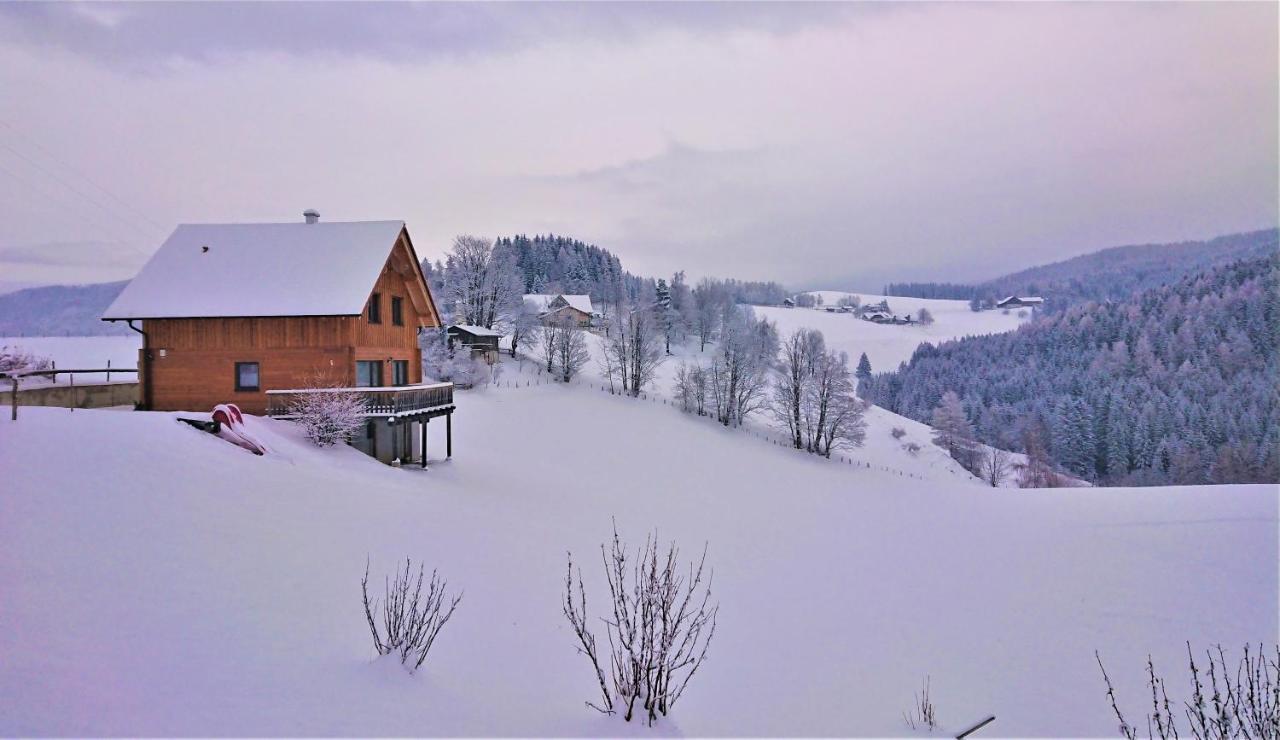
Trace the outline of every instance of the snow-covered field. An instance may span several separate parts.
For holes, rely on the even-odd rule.
[[[113,367],[135,368],[137,364],[138,351],[141,346],[141,336],[94,336],[90,337],[0,337],[0,346],[18,347],[35,355],[51,359],[61,368],[73,369],[77,368],[92,369],[105,368],[108,360]]]
[[[907,361],[921,342],[937,343],[966,336],[998,333],[1011,330],[1027,319],[1018,316],[1016,312],[1005,313],[998,311],[972,312],[965,301],[860,295],[864,304],[873,304],[886,299],[896,315],[910,314],[914,319],[921,308],[927,308],[936,321],[930,326],[877,324],[859,319],[850,314],[829,313],[821,309],[766,307],[755,307],[756,313],[776,323],[780,334],[784,336],[800,328],[821,329],[829,346],[849,353],[852,366],[863,351],[867,354],[875,372],[895,370],[900,362]],[[814,295],[822,295],[825,304],[834,306],[843,293],[818,290]]]
[[[274,449],[260,458],[157,413],[26,408],[18,422],[0,421],[0,735],[607,735],[656,733],[587,709],[596,683],[559,610],[566,549],[585,563],[590,607],[600,607],[603,579],[592,554],[609,532],[611,516],[633,543],[651,528],[693,550],[708,540],[721,612],[710,656],[660,735],[885,735],[905,732],[901,717],[926,674],[943,727],[957,728],[993,713],[998,719],[982,736],[1111,735],[1115,730],[1092,651],[1100,649],[1123,701],[1141,711],[1145,655],[1174,672],[1185,660],[1185,644],[1274,641],[1277,633],[1277,489],[1273,486],[1022,491],[990,489],[942,469],[921,466],[922,479],[821,461],[680,414],[670,407],[574,387],[539,385],[459,394],[454,459],[425,472],[384,467],[348,448],[315,451],[285,422],[249,419],[250,429]],[[366,557],[378,575],[408,555],[438,568],[467,595],[418,676],[375,659],[358,598]]]
[[[52,360],[58,369],[105,369],[108,362],[114,368],[137,368],[138,351],[141,347],[141,336],[44,337],[0,337],[0,347],[17,348],[34,355]],[[105,374],[77,375],[75,383],[82,384],[106,381]],[[131,374],[112,375],[112,381],[130,378]],[[57,383],[68,383],[68,376],[58,376]]]

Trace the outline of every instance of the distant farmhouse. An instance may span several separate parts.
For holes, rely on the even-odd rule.
[[[466,348],[470,351],[472,358],[479,359],[490,365],[497,363],[499,349],[498,342],[502,335],[502,331],[476,326],[456,324],[447,328],[448,344],[450,349],[460,346]]]
[[[220,403],[236,403],[245,413],[290,417],[291,399],[322,386],[360,395],[366,403],[368,423],[353,445],[385,462],[417,458],[425,464],[426,421],[454,412],[451,383],[423,384],[419,331],[440,325],[440,316],[403,221],[318,223],[319,214],[309,210],[303,223],[180,225],[102,315],[104,321],[123,321],[143,337],[139,360],[141,408],[156,410],[207,410]],[[420,432],[423,444],[415,446],[413,433]]]
[[[588,327],[593,323],[594,311],[590,295],[552,294],[529,294],[524,296],[525,303],[537,313],[539,320],[544,324],[558,323],[567,321],[581,327]]]
[[[1040,297],[1031,296],[1021,297],[1012,295],[996,303],[996,307],[1003,309],[1010,308],[1039,307],[1043,305],[1044,299]]]

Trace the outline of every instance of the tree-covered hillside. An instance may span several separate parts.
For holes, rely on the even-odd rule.
[[[1280,257],[1274,253],[1212,270],[1121,302],[1085,303],[1045,316],[1010,333],[968,338],[935,347],[926,343],[897,371],[877,375],[863,385],[862,394],[878,405],[918,420],[928,420],[946,391],[958,392],[982,442],[1023,450],[1040,443],[1063,469],[1091,480],[1128,484],[1274,482],[1280,480],[1280,392],[1276,341],[1280,332]]]
[[[1227,235],[1207,240],[1173,243],[1118,246],[1058,262],[1031,268],[974,285],[930,282],[891,283],[884,288],[887,295],[910,297],[972,300],[975,308],[989,308],[1008,295],[1041,296],[1046,299],[1044,310],[1053,312],[1088,301],[1125,300],[1144,290],[1174,283],[1184,277],[1240,260],[1264,256],[1275,252],[1280,244],[1280,230],[1272,229]]]
[[[1074,258],[1017,272],[979,285],[975,297],[991,304],[1008,295],[1034,295],[1046,298],[1046,311],[1056,311],[1088,301],[1126,300],[1145,290],[1174,283],[1184,277],[1239,260],[1265,256],[1276,252],[1280,233],[1276,228],[1223,236],[1208,240],[1163,244],[1151,244],[1114,247]]]
[[[620,284],[630,298],[638,295],[643,280],[624,271],[618,257],[606,249],[564,236],[548,235],[535,235],[531,237],[521,234],[511,237],[500,237],[496,243],[513,251],[519,268],[524,276],[526,293],[550,293],[589,294],[598,301],[608,300]]]
[[[21,290],[0,296],[0,336],[75,336],[118,335],[132,333],[124,324],[102,322],[99,317],[126,285],[127,280],[109,283],[47,286]]]

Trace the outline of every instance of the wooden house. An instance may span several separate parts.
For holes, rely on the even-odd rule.
[[[567,321],[583,328],[591,326],[595,315],[590,295],[570,294],[530,294],[524,296],[526,304],[536,313],[543,324],[548,325]]]
[[[144,338],[139,357],[141,409],[205,411],[220,403],[236,403],[245,413],[290,417],[290,400],[298,394],[321,386],[361,395],[370,420],[353,445],[385,461],[417,459],[425,465],[426,422],[443,414],[451,427],[452,385],[423,383],[419,331],[441,325],[439,314],[403,221],[322,223],[309,211],[305,223],[180,225],[104,313],[103,321],[124,321]]]
[[[499,341],[502,335],[500,331],[477,326],[457,324],[447,328],[448,344],[450,349],[459,346],[467,348],[470,352],[472,357],[483,361],[490,365],[494,364],[498,361]]]
[[[1039,307],[1043,305],[1044,299],[1040,297],[1030,296],[1020,297],[1016,295],[1011,295],[1002,300],[997,302],[996,307],[1001,309],[1031,307]]]

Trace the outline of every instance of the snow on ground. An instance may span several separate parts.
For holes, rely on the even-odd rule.
[[[861,295],[863,304],[874,304],[886,299],[895,315],[910,314],[914,319],[921,308],[927,308],[936,321],[930,326],[877,324],[857,318],[851,314],[829,313],[821,309],[768,307],[755,307],[756,313],[776,323],[780,334],[784,337],[799,328],[817,329],[822,331],[829,346],[848,352],[853,366],[862,352],[866,352],[875,372],[895,370],[901,362],[907,361],[921,342],[938,343],[967,336],[999,333],[1012,330],[1026,320],[1015,312],[1005,313],[998,311],[972,312],[966,301]],[[817,291],[814,295],[822,295],[825,305],[834,306],[843,293],[831,291]]]
[[[1274,486],[996,491],[937,470],[920,480],[813,459],[686,416],[665,405],[550,384],[459,393],[454,460],[423,471],[386,468],[348,448],[315,451],[286,422],[249,418],[249,429],[273,449],[260,458],[158,413],[25,408],[18,422],[0,420],[0,657],[0,735],[652,735],[586,708],[596,682],[559,612],[566,549],[586,565],[589,608],[600,608],[603,579],[592,554],[609,532],[611,516],[634,544],[650,527],[694,550],[708,540],[721,612],[710,656],[660,735],[879,735],[904,733],[901,717],[927,674],[942,725],[952,729],[995,713],[986,736],[1109,735],[1115,730],[1092,652],[1100,649],[1123,702],[1140,712],[1146,654],[1172,674],[1184,663],[1184,643],[1274,641],[1277,633],[1277,492]],[[374,658],[357,590],[367,557],[376,578],[406,556],[425,559],[467,594],[418,676]]]

